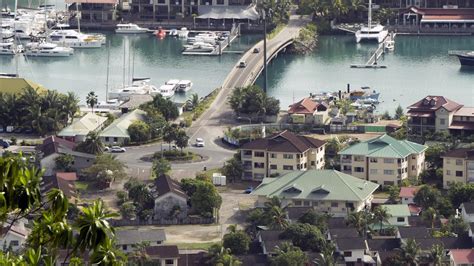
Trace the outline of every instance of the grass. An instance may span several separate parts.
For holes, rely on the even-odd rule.
[[[279,23],[271,32],[267,34],[267,38],[270,39],[274,38],[281,30],[283,30],[284,27],[286,27],[286,24]]]
[[[75,181],[75,185],[77,190],[80,191],[87,191],[89,186],[90,182],[79,181]]]
[[[200,172],[203,173],[209,178],[212,179],[213,172],[214,173],[219,173],[221,172],[221,168],[211,168],[213,169],[209,169],[205,171]]]
[[[193,121],[197,120],[210,106],[213,102],[217,96],[220,90],[220,88],[216,89],[206,96],[204,98],[192,111],[187,111],[183,112],[182,117],[186,127],[190,127]]]
[[[389,198],[389,193],[387,192],[376,192],[372,195],[374,195],[374,198]]]
[[[176,243],[179,249],[193,249],[204,250],[208,250],[208,248],[214,244],[220,243],[218,242],[204,242],[202,243]]]

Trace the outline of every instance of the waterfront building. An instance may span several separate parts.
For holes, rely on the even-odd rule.
[[[425,154],[426,146],[405,140],[397,140],[387,135],[383,135],[378,137],[349,146],[338,153],[341,157],[341,171],[365,180],[369,180],[378,184],[387,185],[401,184],[401,181],[408,178],[417,178],[425,167]]]
[[[57,136],[73,142],[81,142],[85,140],[87,135],[88,134],[93,131],[96,131],[102,128],[102,127],[107,120],[107,117],[100,116],[91,112],[78,119],[74,119],[72,123],[57,134]]]
[[[244,172],[243,179],[250,180],[261,180],[265,177],[272,176],[276,176],[297,170],[304,171],[311,169],[321,169],[324,167],[325,141],[320,140],[306,136],[297,135],[289,131],[285,131],[263,138],[251,141],[243,145],[240,150]]]
[[[118,0],[65,0],[68,5],[69,3],[68,10],[76,15],[71,18],[71,22],[75,24],[77,20],[77,16],[80,16],[81,22],[85,22],[98,23],[108,22],[116,20],[116,15]]]
[[[443,186],[445,189],[449,188],[449,185],[453,183],[474,183],[474,149],[466,148],[461,148],[449,151],[442,155],[443,161]]]
[[[348,175],[335,170],[309,170],[304,172],[298,171],[294,171],[277,178],[264,178],[262,183],[251,193],[257,196],[257,207],[263,207],[267,201],[276,196],[281,200],[283,207],[291,205],[293,207],[312,208],[316,211],[331,214],[336,217],[346,217],[350,212],[357,211],[361,211],[370,206],[373,198],[373,193],[380,185]]]
[[[410,134],[415,135],[422,135],[426,133],[440,132],[444,131],[449,132],[455,135],[466,135],[474,133],[474,107],[465,107],[461,104],[455,102],[443,96],[435,96],[429,95],[414,104],[410,105],[407,112],[408,118],[408,126]]]
[[[329,106],[324,102],[318,102],[314,101],[309,98],[305,98],[289,106],[288,113],[290,122],[300,124],[310,124],[323,125],[329,123]]]
[[[102,131],[99,136],[104,144],[109,145],[121,145],[130,141],[130,136],[128,132],[128,128],[133,122],[138,121],[144,121],[146,113],[141,110],[137,109],[125,114],[116,120]]]

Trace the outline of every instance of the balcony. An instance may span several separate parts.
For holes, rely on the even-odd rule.
[[[346,163],[351,164],[352,163],[352,159],[341,159],[341,163]]]

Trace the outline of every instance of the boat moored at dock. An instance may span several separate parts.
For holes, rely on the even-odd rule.
[[[160,94],[162,97],[167,98],[172,97],[175,93],[175,91],[176,85],[168,84],[166,84],[159,87],[160,88],[151,91],[150,94],[153,96]]]
[[[186,92],[190,90],[192,88],[193,84],[190,80],[182,80],[178,82],[176,86],[176,91],[179,92]]]
[[[51,43],[62,44],[69,47],[78,48],[98,48],[105,44],[105,36],[99,35],[93,35],[85,34],[78,32],[74,30],[57,30],[50,33],[48,39]]]
[[[146,78],[148,79],[136,79],[132,81],[132,85],[127,86],[126,84],[124,87],[112,90],[108,93],[108,98],[111,99],[115,99],[124,100],[129,99],[130,95],[138,95],[151,94],[151,92],[156,91],[156,87],[150,84],[150,79]]]
[[[127,34],[135,34],[148,33],[151,31],[147,28],[143,28],[139,26],[136,24],[131,23],[128,23],[124,24],[117,24],[116,30],[115,31],[116,33]]]
[[[462,66],[467,66],[474,67],[474,51],[462,51],[458,52],[452,54],[456,56],[457,56]]]
[[[375,26],[363,27],[355,33],[356,38],[356,42],[358,43],[362,41],[370,41],[374,40],[380,43],[384,41],[388,34],[388,30],[387,30],[381,25],[377,25]]]
[[[73,54],[74,53],[74,49],[69,47],[65,47],[59,46],[57,44],[45,42],[31,42],[27,44],[26,43],[25,54],[25,55],[29,56],[40,57],[67,57]]]

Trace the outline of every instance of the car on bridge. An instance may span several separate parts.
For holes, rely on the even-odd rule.
[[[258,48],[254,48],[253,53],[259,53],[260,51],[260,49]]]
[[[238,67],[241,68],[245,68],[247,65],[246,61],[240,61]]]

